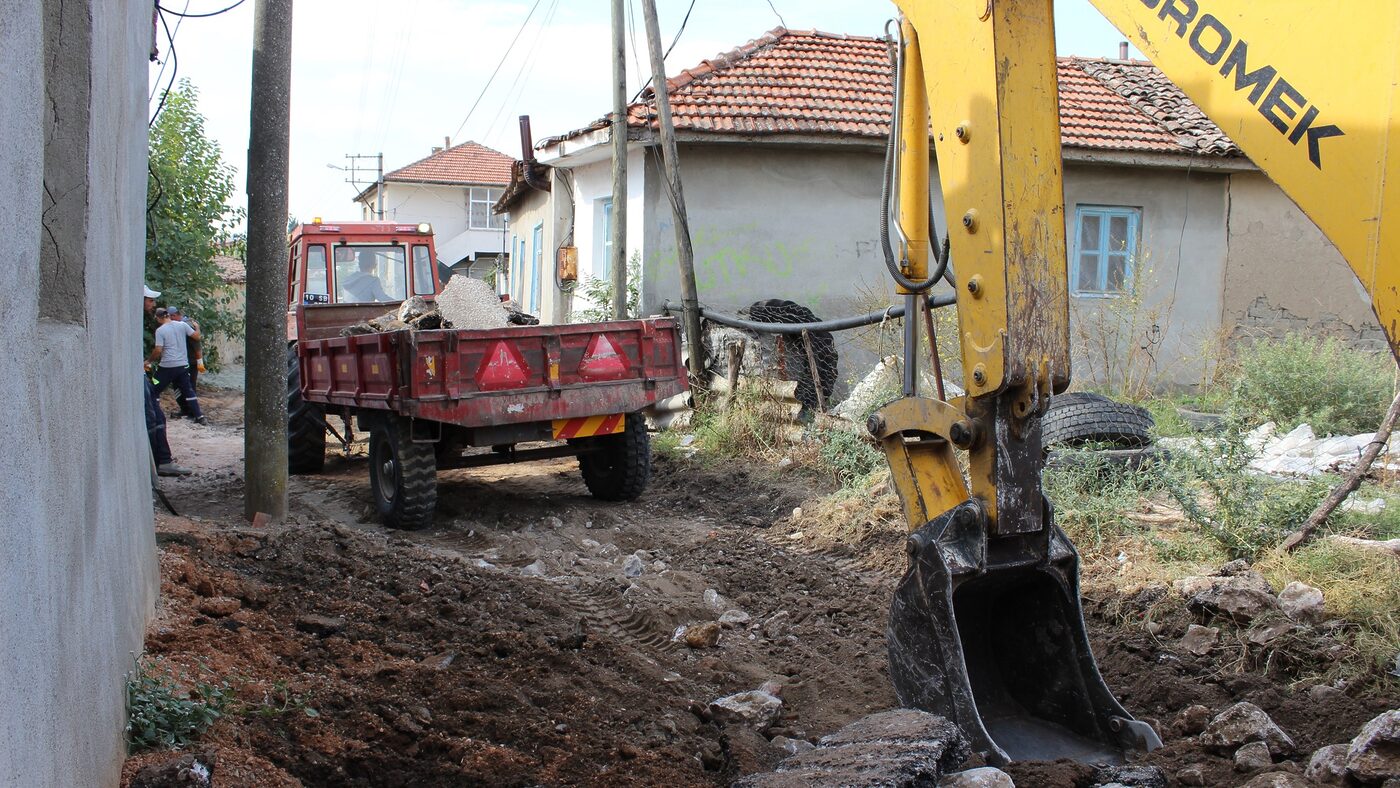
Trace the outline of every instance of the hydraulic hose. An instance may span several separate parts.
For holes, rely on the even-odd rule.
[[[809,323],[770,323],[754,321],[700,307],[700,314],[703,319],[722,325],[755,332],[791,335],[801,335],[804,331],[817,332],[832,332],[876,324],[885,320],[904,317],[905,307],[901,305],[856,316]],[[953,305],[956,301],[956,292],[922,296],[930,307],[937,308]],[[662,307],[665,313],[677,313],[683,311],[682,307],[665,300]]]

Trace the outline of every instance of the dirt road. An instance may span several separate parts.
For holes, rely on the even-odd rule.
[[[173,422],[170,434],[178,459],[199,472],[163,485],[181,516],[157,518],[162,545],[162,603],[147,639],[147,651],[192,674],[229,680],[239,700],[202,740],[218,756],[219,785],[718,785],[771,765],[785,753],[751,730],[711,722],[704,707],[714,698],[776,681],[782,686],[783,715],[770,735],[814,739],[868,713],[895,706],[886,671],[883,628],[893,579],[839,552],[814,551],[788,530],[769,527],[822,490],[799,474],[706,465],[695,459],[658,456],[652,486],[642,501],[617,506],[588,498],[572,460],[442,473],[436,529],[412,533],[388,532],[374,521],[363,455],[331,458],[324,474],[292,480],[290,522],[266,531],[242,526],[238,403],[212,403],[209,428]],[[1156,599],[1090,601],[1091,631],[1106,678],[1133,712],[1158,719],[1169,747],[1149,760],[1175,770],[1198,762],[1219,786],[1244,781],[1228,758],[1204,753],[1171,722],[1184,707],[1200,702],[1213,710],[1245,698],[1261,705],[1308,749],[1346,739],[1387,701],[1289,686],[1241,664],[1221,665],[1172,651],[1168,631],[1147,635],[1141,621]],[[1069,764],[1025,764],[1012,771],[1021,785],[1093,785],[1091,775]],[[716,620],[730,612],[715,647],[693,648],[675,638],[678,628]],[[126,773],[165,756],[150,753],[132,760]]]

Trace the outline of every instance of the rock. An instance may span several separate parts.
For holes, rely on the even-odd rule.
[[[736,726],[725,729],[722,734],[724,748],[728,756],[729,763],[740,773],[748,773],[768,771],[772,769],[789,754],[766,739],[761,734],[746,726]]]
[[[783,610],[776,613],[763,623],[762,629],[764,636],[771,640],[776,640],[782,637],[786,632],[791,617],[787,611]]]
[[[693,649],[712,648],[716,646],[720,635],[721,625],[716,621],[711,621],[687,626],[684,631],[683,638],[688,647]]]
[[[644,562],[637,554],[631,554],[623,562],[622,568],[624,576],[628,578],[635,578],[640,576],[644,570]]]
[[[1211,719],[1209,708],[1198,704],[1183,709],[1172,722],[1172,727],[1179,735],[1186,736],[1198,734],[1205,730]]]
[[[1220,576],[1227,577],[1241,575],[1249,571],[1251,567],[1250,562],[1246,559],[1235,559],[1220,566],[1216,573]]]
[[[213,752],[187,753],[173,759],[148,765],[138,770],[131,780],[129,788],[210,788],[213,784],[212,776],[216,762]]]
[[[1351,742],[1348,748],[1346,765],[1351,776],[1363,782],[1379,782],[1393,778],[1400,778],[1400,710],[1391,710],[1380,715],[1368,722]]]
[[[344,628],[346,622],[343,618],[306,614],[297,617],[294,622],[295,629],[321,637],[325,637],[338,632]]]
[[[940,784],[939,777],[967,759],[971,749],[955,725],[943,718],[920,711],[901,709],[868,716],[822,739],[822,745],[784,760],[776,772],[746,777],[734,785],[745,788],[776,788],[790,786],[833,788],[849,786],[922,786]]]
[[[1219,639],[1219,629],[1214,627],[1207,627],[1191,624],[1178,644],[1182,649],[1198,656],[1203,656],[1211,651]]]
[[[1259,707],[1249,702],[1239,702],[1219,714],[1210,722],[1201,738],[1203,746],[1223,754],[1229,753],[1250,742],[1261,741],[1267,744],[1271,756],[1277,756],[1289,754],[1295,747],[1293,740]]]
[[[815,745],[808,741],[803,739],[795,739],[783,736],[775,736],[769,742],[789,755],[794,755],[814,749]]]
[[[781,699],[767,692],[755,690],[733,694],[711,701],[708,707],[709,714],[714,721],[723,724],[741,724],[746,725],[761,733],[771,727],[781,713],[782,703]]]
[[[1256,741],[1241,746],[1234,755],[1235,766],[1237,770],[1245,772],[1257,772],[1271,767],[1273,762],[1268,745],[1262,741]]]
[[[1400,538],[1392,539],[1383,541],[1358,538],[1339,535],[1331,535],[1326,537],[1326,541],[1356,549],[1369,551],[1374,553],[1378,556],[1388,556],[1400,559]]]
[[[1094,781],[1105,788],[1109,785],[1118,785],[1127,788],[1167,788],[1168,784],[1166,774],[1157,766],[1102,766],[1094,770]]]
[[[537,560],[532,563],[520,569],[520,574],[529,577],[542,577],[546,576],[547,572],[545,565],[541,560]]]
[[[391,723],[393,727],[403,733],[413,736],[421,736],[426,730],[411,717],[405,713],[397,716]]]
[[[1211,578],[1208,586],[1202,587],[1198,584],[1186,584],[1185,588],[1199,588],[1187,600],[1187,607],[1196,613],[1227,618],[1239,624],[1245,624],[1265,614],[1279,610],[1279,602],[1268,583],[1257,573],[1250,571],[1241,574],[1220,578]],[[1200,578],[1188,578],[1185,580],[1197,580]]]
[[[939,788],[1015,788],[1014,783],[1009,775],[998,769],[991,767],[981,767],[947,775],[940,779],[938,783]]]
[[[717,614],[726,611],[732,607],[731,603],[714,589],[706,589],[703,594],[703,603]]]
[[[563,527],[564,524],[561,518],[554,516],[549,516],[544,518],[541,524],[541,527],[555,529]]]
[[[1285,586],[1278,596],[1281,608],[1286,615],[1293,620],[1305,623],[1319,623],[1325,618],[1324,598],[1321,590],[1298,581],[1292,581]]]
[[[455,652],[445,652],[439,654],[431,655],[420,661],[418,665],[434,670],[440,671],[448,669],[457,656]]]
[[[199,612],[212,617],[225,617],[231,615],[240,609],[241,605],[240,600],[229,597],[220,596],[200,600],[198,607]]]
[[[1188,766],[1177,772],[1176,779],[1182,786],[1205,786],[1208,784],[1207,779],[1202,768],[1198,766]]]
[[[1241,788],[1310,788],[1307,782],[1297,775],[1287,772],[1276,771],[1257,776],[1244,784]]]
[[[1325,785],[1344,785],[1346,781],[1346,767],[1348,744],[1338,744],[1322,747],[1315,751],[1309,760],[1304,777],[1313,782]]]
[[[1248,640],[1255,645],[1267,646],[1280,637],[1298,628],[1298,625],[1288,620],[1273,622],[1253,628],[1248,635]]]
[[[737,628],[746,626],[750,623],[751,619],[749,614],[741,610],[728,610],[721,615],[718,620],[721,625],[727,628]]]

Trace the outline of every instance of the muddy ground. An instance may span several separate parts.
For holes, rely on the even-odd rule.
[[[178,460],[198,473],[162,484],[180,516],[158,514],[163,598],[146,640],[147,652],[186,675],[229,681],[238,699],[195,747],[214,753],[216,785],[724,785],[741,775],[770,767],[784,754],[758,734],[710,722],[704,707],[711,699],[776,681],[782,685],[783,716],[769,735],[814,739],[866,714],[896,705],[885,665],[884,619],[895,577],[842,550],[814,550],[782,523],[794,507],[828,491],[797,473],[707,465],[694,458],[657,456],[652,485],[642,501],[619,506],[590,499],[571,460],[443,473],[437,527],[416,533],[387,532],[374,521],[362,448],[348,458],[333,452],[324,474],[292,480],[289,523],[257,530],[242,524],[241,403],[233,393],[201,393],[211,426],[171,422],[171,441]],[[1177,716],[1194,703],[1218,711],[1236,700],[1250,700],[1267,710],[1298,742],[1301,764],[1315,747],[1346,741],[1375,714],[1400,704],[1394,695],[1297,681],[1330,653],[1325,642],[1298,642],[1289,654],[1238,649],[1198,658],[1173,647],[1191,619],[1159,594],[1086,600],[1091,636],[1105,678],[1131,712],[1156,721],[1168,746],[1144,759],[1173,775],[1198,765],[1211,786],[1247,782],[1228,757],[1203,752]],[[1021,786],[1092,786],[1092,771],[1067,763],[1031,763],[1008,769]],[[751,623],[723,629],[716,647],[695,649],[673,639],[678,626],[711,621],[727,610],[744,611]],[[126,776],[172,755],[147,752],[128,761]],[[623,567],[634,554],[643,571],[629,579]]]

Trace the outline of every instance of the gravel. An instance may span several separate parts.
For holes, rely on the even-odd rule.
[[[462,276],[454,276],[437,297],[437,305],[443,317],[458,329],[481,329],[502,328],[508,326],[508,314],[495,290],[483,280]]]

